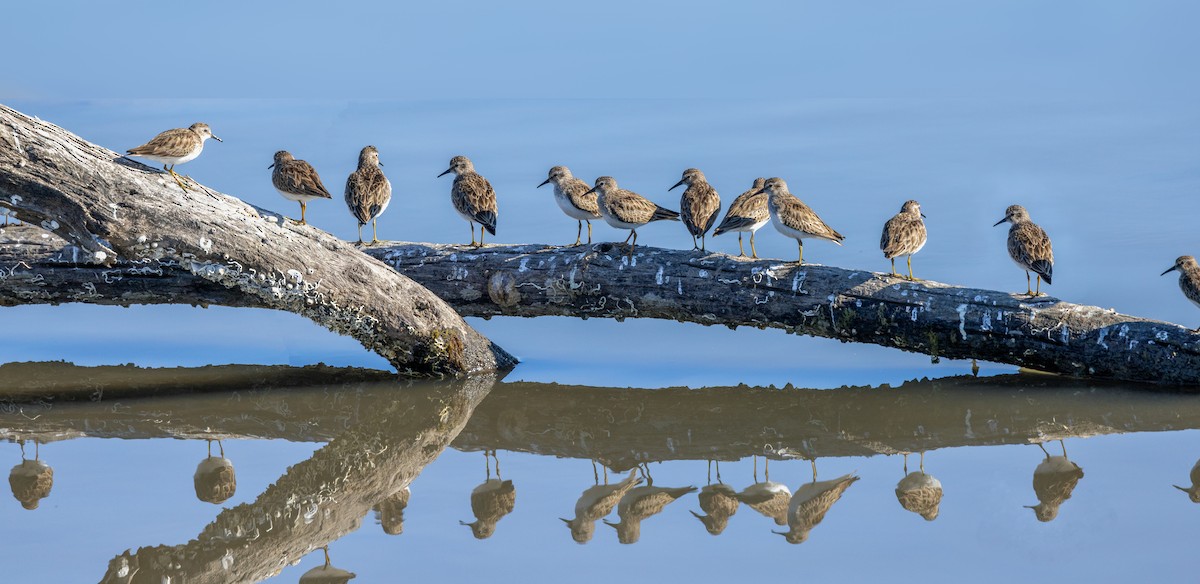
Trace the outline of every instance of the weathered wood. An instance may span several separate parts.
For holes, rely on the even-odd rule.
[[[398,243],[365,250],[430,289],[466,316],[558,316],[667,319],[709,325],[771,327],[794,333],[874,344],[946,358],[971,358],[1075,376],[1200,386],[1200,335],[1174,324],[1129,316],[1097,307],[1074,304],[1045,296],[1035,299],[999,291],[965,288],[929,281],[910,282],[870,271],[739,258],[727,255],[639,246],[632,265],[624,257],[624,248],[610,243],[569,247],[530,245],[490,246],[481,250],[465,250],[459,246],[418,243]]]
[[[279,215],[197,185],[197,190],[185,192],[165,174],[86,141],[58,127],[0,105],[0,205],[12,210],[17,218],[50,231],[73,244],[54,257],[53,266],[78,270],[30,271],[19,261],[3,265],[4,304],[55,303],[69,301],[114,304],[157,302],[258,306],[295,312],[339,333],[352,336],[406,374],[443,375],[511,368],[516,360],[467,325],[455,311],[417,284],[358,252],[353,246],[315,228],[295,225]],[[143,287],[120,285],[109,289],[113,278],[137,279]]]

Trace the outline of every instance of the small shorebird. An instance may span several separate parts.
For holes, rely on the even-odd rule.
[[[48,496],[52,490],[54,478],[53,469],[46,463],[40,460],[40,445],[34,440],[35,452],[35,460],[29,460],[25,458],[25,443],[23,439],[19,442],[21,450],[22,461],[10,470],[9,481],[13,496],[19,501],[25,510],[36,510],[40,504],[40,500]]]
[[[225,458],[222,442],[218,439],[220,457],[213,457],[211,450],[212,440],[207,440],[208,456],[198,464],[194,477],[194,487],[197,498],[204,503],[221,504],[234,495],[236,491],[236,475],[232,462]]]
[[[605,520],[606,524],[617,530],[619,542],[623,544],[634,544],[640,539],[640,525],[643,520],[659,513],[668,505],[689,493],[696,491],[696,487],[692,486],[675,488],[661,487],[654,487],[651,480],[646,486],[641,486],[630,489],[621,499],[618,506],[618,515],[622,521],[616,523],[612,523]]]
[[[281,150],[275,153],[273,162],[267,169],[274,169],[272,175],[272,183],[279,193],[286,199],[300,203],[301,217],[299,221],[292,220],[297,224],[306,225],[306,206],[308,201],[321,198],[332,199],[314,168],[304,160],[297,160],[289,152]]]
[[[411,496],[410,487],[404,487],[374,506],[375,513],[382,529],[387,535],[400,535],[403,531],[404,511],[407,507]]]
[[[727,232],[739,232],[739,257],[744,257],[743,238],[742,233],[751,232],[750,242],[752,253],[751,257],[757,259],[755,244],[755,236],[757,231],[771,220],[770,213],[768,209],[768,195],[762,191],[767,179],[760,177],[755,179],[752,188],[737,197],[730,206],[724,219],[714,231],[714,237]]]
[[[702,488],[698,496],[700,508],[707,515],[702,515],[692,511],[692,515],[703,523],[708,533],[715,536],[722,534],[728,524],[729,519],[736,513],[740,505],[737,492],[729,486],[721,482],[719,470],[719,461],[715,462],[717,466],[717,484],[711,484],[711,467],[714,461],[709,461],[710,467],[709,483]]]
[[[693,238],[694,249],[698,248],[705,252],[705,237],[707,232],[715,223],[720,211],[720,198],[717,192],[707,181],[705,176],[699,169],[689,168],[682,172],[682,177],[669,191],[686,184],[687,186],[681,197],[680,210],[682,222]],[[700,244],[695,243],[698,237]]]
[[[483,248],[484,230],[495,236],[498,216],[498,210],[495,191],[484,177],[475,172],[472,162],[465,156],[455,156],[450,161],[449,168],[437,176],[440,177],[453,172],[456,176],[451,187],[451,200],[456,211],[470,224],[472,240],[471,245]],[[481,226],[479,244],[475,244],[474,224],[478,222]]]
[[[1187,488],[1176,485],[1174,487],[1188,494],[1190,499],[1194,503],[1200,503],[1200,460],[1192,468],[1190,472],[1191,487]]]
[[[580,245],[583,223],[587,221],[588,229],[588,244],[592,243],[592,227],[590,221],[601,218],[598,208],[596,195],[590,192],[586,182],[574,177],[566,166],[554,166],[549,170],[547,179],[537,186],[539,188],[549,183],[553,184],[555,201],[566,215],[578,221],[577,239],[574,245]]]
[[[1011,222],[1007,243],[1009,253],[1014,262],[1027,273],[1027,295],[1033,297],[1040,296],[1040,280],[1045,279],[1048,284],[1052,284],[1053,256],[1051,241],[1046,232],[1039,226],[1032,222],[1027,211],[1021,205],[1012,205],[1007,208],[1005,217],[993,225],[997,226],[1005,222]],[[1030,271],[1037,273],[1037,289],[1035,292],[1030,286]]]
[[[757,482],[757,455],[753,458],[755,483],[738,493],[739,501],[764,516],[772,519],[776,525],[782,526],[787,525],[787,513],[792,494],[789,488],[783,483],[769,481],[769,459],[764,458],[766,467],[764,482]]]
[[[207,124],[197,122],[186,128],[173,129],[162,132],[143,145],[127,150],[127,154],[144,158],[163,164],[164,170],[170,174],[181,188],[187,192],[188,188],[174,170],[175,165],[185,163],[195,159],[201,154],[205,141],[210,138],[221,142],[222,140],[214,135]]]
[[[798,488],[790,501],[787,518],[789,530],[785,532],[772,532],[784,536],[789,543],[798,544],[806,541],[811,530],[822,521],[828,511],[840,498],[845,491],[860,478],[851,473],[831,480],[817,482],[816,461],[812,459],[813,471],[813,481]]]
[[[299,580],[300,584],[345,584],[356,577],[355,573],[340,569],[331,565],[328,547],[327,545],[321,548],[324,552],[324,562],[323,566],[316,567],[309,570],[302,575]]]
[[[627,492],[643,482],[634,469],[628,477],[613,485],[601,485],[597,484],[585,490],[575,504],[575,517],[571,519],[560,518],[569,528],[574,541],[581,544],[587,543],[592,538],[596,521],[600,520],[610,514]]]
[[[932,521],[937,518],[943,493],[942,485],[934,476],[925,473],[923,465],[924,452],[920,452],[920,469],[911,473],[907,471],[907,453],[904,454],[904,470],[905,476],[900,480],[895,489],[897,500],[904,509],[918,514],[928,521]]]
[[[1063,441],[1059,440],[1063,452],[1062,456],[1051,456],[1040,442],[1038,445],[1043,451],[1046,457],[1035,469],[1033,477],[1033,487],[1039,502],[1036,506],[1026,506],[1026,508],[1033,509],[1039,521],[1047,522],[1056,518],[1061,504],[1070,497],[1079,480],[1085,475],[1082,469],[1076,464],[1068,459]]]
[[[380,168],[379,153],[375,147],[370,145],[363,148],[360,153],[357,168],[347,179],[344,195],[348,208],[358,221],[359,244],[363,244],[361,229],[369,221],[372,225],[373,238],[371,244],[378,243],[376,219],[388,208],[392,194],[392,186]]]
[[[500,475],[498,458],[496,460],[496,479],[490,478],[490,468],[485,482],[474,488],[470,496],[472,512],[476,518],[475,522],[469,523],[460,521],[461,525],[470,527],[475,538],[480,539],[485,539],[493,535],[498,521],[513,511],[515,504],[515,487],[511,480],[503,480]],[[490,454],[485,450],[485,462]],[[490,456],[496,457],[493,451]]]
[[[1164,271],[1161,276],[1173,271],[1180,271],[1179,286],[1186,298],[1199,307],[1200,307],[1200,266],[1197,261],[1193,256],[1179,256],[1172,267]],[[1196,328],[1193,332],[1200,332],[1200,328]]]
[[[786,236],[797,241],[799,249],[798,265],[803,265],[803,238],[825,239],[840,245],[845,237],[830,227],[809,207],[789,192],[786,182],[781,178],[775,177],[767,180],[760,192],[768,194],[768,207],[772,221],[777,230]]]
[[[636,229],[652,221],[665,220],[678,220],[680,214],[660,206],[634,192],[619,188],[614,178],[606,175],[596,179],[594,187],[587,192],[597,194],[598,209],[601,215],[609,225],[619,229],[627,229],[631,231],[624,243],[629,243],[632,237],[628,256],[632,260],[637,238]]]
[[[907,256],[908,270],[908,280],[916,280],[912,273],[911,256],[921,250],[927,241],[927,233],[919,203],[914,200],[908,200],[902,206],[900,212],[886,222],[881,237],[880,246],[885,258],[891,260],[891,276],[899,277],[895,268],[895,258],[901,256]]]

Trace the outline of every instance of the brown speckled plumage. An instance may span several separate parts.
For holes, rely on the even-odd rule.
[[[1072,496],[1073,491],[1084,474],[1081,468],[1065,456],[1051,456],[1047,454],[1045,458],[1034,471],[1033,480],[1033,488],[1040,503],[1032,507],[1039,521],[1047,522],[1056,518],[1061,504]]]
[[[568,168],[560,165],[552,167],[548,172],[548,178],[537,186],[539,188],[549,183],[553,183],[555,201],[564,213],[578,221],[578,228],[576,245],[580,245],[583,221],[588,223],[588,243],[591,244],[591,225],[590,221],[601,218],[598,208],[597,196],[584,181],[574,177]]]
[[[666,506],[687,494],[697,490],[694,486],[675,488],[648,486],[632,488],[621,500],[618,507],[618,514],[621,521],[615,524],[608,523],[617,530],[620,543],[625,544],[636,543],[640,537],[640,525],[643,520],[661,512]]]
[[[1200,308],[1200,267],[1193,256],[1180,256],[1172,267],[1163,272],[1162,276],[1173,271],[1179,271],[1180,273],[1178,284],[1185,297],[1195,305]],[[1194,332],[1200,332],[1200,328],[1196,328]]]
[[[471,224],[472,234],[472,245],[475,245],[473,224],[477,223],[490,234],[495,235],[498,221],[498,210],[496,193],[488,180],[476,172],[471,161],[466,156],[455,156],[450,161],[449,168],[438,176],[453,172],[456,176],[451,187],[451,201],[456,211]],[[479,246],[483,246],[483,231],[480,235]]]
[[[777,177],[766,180],[763,190],[769,195],[768,206],[773,224],[779,232],[797,241],[799,249],[799,258],[798,263],[803,264],[803,239],[808,238],[824,239],[841,245],[845,237],[828,225],[809,207],[799,199],[791,194],[785,181]]]
[[[44,462],[37,460],[24,460],[11,469],[9,479],[10,487],[14,498],[18,500],[25,509],[30,510],[37,509],[41,500],[49,495],[52,489],[54,476],[53,469]]]
[[[911,256],[921,250],[927,241],[927,232],[922,216],[919,203],[913,199],[904,203],[899,213],[886,222],[881,236],[880,247],[886,259],[891,260],[892,270],[892,275],[897,276],[895,269],[895,257],[908,256],[909,270],[909,278],[914,279],[911,272]]]
[[[1033,296],[1040,295],[1040,282],[1043,278],[1048,284],[1052,284],[1052,276],[1054,260],[1051,241],[1046,232],[1032,221],[1027,211],[1021,205],[1011,205],[1006,210],[1005,217],[994,225],[1006,222],[1011,222],[1007,242],[1008,252],[1015,263],[1027,272],[1027,294]],[[1036,291],[1030,289],[1028,279],[1031,271],[1038,275],[1038,286]]]
[[[680,180],[669,191],[681,185],[688,185],[681,197],[680,208],[680,217],[685,227],[693,238],[694,248],[705,250],[705,236],[716,221],[720,210],[720,198],[716,190],[707,181],[705,176],[699,169],[689,168],[684,171]],[[696,241],[698,237],[700,241],[698,245]]]
[[[751,233],[750,241],[752,250],[752,258],[757,258],[755,246],[755,237],[757,230],[770,221],[770,214],[768,208],[768,195],[762,191],[767,179],[760,177],[755,179],[752,187],[737,197],[730,206],[724,219],[714,231],[714,237],[727,232],[739,232],[739,257],[745,256],[742,244],[742,233],[747,232]]]
[[[787,515],[792,493],[786,486],[780,483],[768,482],[754,484],[740,492],[738,496],[739,501],[764,516],[772,519],[778,525],[782,526],[787,524]]]
[[[322,198],[327,199],[332,198],[313,166],[303,160],[296,159],[288,151],[277,151],[274,156],[272,179],[272,184],[281,195],[286,199],[298,202],[301,208],[301,217],[298,224],[306,224],[306,205],[309,200]]]
[[[213,135],[207,123],[193,123],[189,128],[172,129],[162,132],[145,144],[127,150],[127,154],[141,157],[161,163],[174,180],[186,191],[188,188],[174,171],[174,166],[193,160],[201,154],[205,140],[212,138],[219,142],[223,140]]]
[[[227,458],[210,456],[202,460],[199,464],[194,475],[194,487],[197,498],[205,503],[220,504],[232,497],[236,491],[236,474],[232,464]]]
[[[660,206],[634,192],[620,188],[611,176],[602,176],[597,179],[592,190],[598,195],[598,207],[602,216],[609,225],[619,229],[629,229],[632,242],[628,256],[632,258],[637,239],[636,229],[652,221],[665,220],[678,220],[679,213]]]
[[[698,496],[700,509],[708,515],[703,515],[692,512],[694,516],[702,522],[709,533],[713,535],[720,535],[726,528],[729,520],[737,511],[740,504],[737,492],[729,486],[722,484],[704,486]]]
[[[471,495],[471,509],[477,521],[463,524],[471,527],[473,535],[478,539],[485,539],[493,535],[498,521],[508,514],[512,512],[515,506],[515,488],[511,480],[490,479],[474,489]]]
[[[940,504],[943,494],[943,488],[938,480],[922,471],[915,471],[906,475],[896,486],[895,493],[898,501],[904,509],[922,516],[926,521],[932,521],[938,516]]]
[[[629,490],[641,484],[642,480],[634,471],[628,477],[613,485],[596,485],[584,491],[576,503],[575,510],[575,518],[569,520],[563,519],[571,531],[573,540],[581,544],[590,541],[594,532],[595,522],[609,515]]]
[[[833,504],[837,502],[843,494],[859,477],[847,474],[832,480],[808,483],[800,487],[793,496],[788,509],[788,531],[783,533],[789,543],[799,544],[807,540],[810,530],[821,522]]]
[[[386,210],[392,195],[392,186],[380,168],[379,155],[375,146],[366,146],[361,150],[357,168],[347,179],[344,195],[347,206],[358,223],[359,243],[363,242],[361,232],[362,227],[369,222],[373,223],[373,244],[378,241],[374,221]]]
[[[1191,483],[1190,487],[1184,487],[1177,485],[1173,485],[1178,489],[1188,494],[1190,499],[1194,503],[1200,503],[1200,460],[1192,468],[1190,472],[1190,479]]]

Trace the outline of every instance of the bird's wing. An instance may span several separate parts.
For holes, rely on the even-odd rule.
[[[295,160],[275,167],[279,171],[272,177],[276,180],[275,185],[279,190],[311,197],[332,198],[322,182],[315,169],[308,163],[302,160]]]
[[[782,221],[793,228],[817,236],[839,242],[845,238],[841,234],[829,226],[807,205],[794,196],[785,199],[784,204],[777,206],[777,211]]]
[[[495,191],[487,180],[477,173],[470,172],[457,176],[454,186],[456,205],[461,205],[460,211],[472,217],[494,234],[498,215],[498,210]]]
[[[200,140],[196,133],[188,129],[170,129],[159,134],[145,144],[128,150],[128,154],[137,155],[151,155],[171,157],[183,157],[192,151]]]
[[[597,218],[600,217],[597,200],[597,195],[594,193],[586,193],[590,189],[584,181],[573,178],[561,185],[561,187],[575,207],[587,212]]]
[[[345,200],[351,212],[361,224],[365,224],[378,215],[391,196],[392,187],[390,183],[380,169],[373,167],[359,168],[347,178],[345,193]]]
[[[685,225],[694,236],[698,236],[710,229],[720,209],[720,199],[716,190],[706,182],[699,182],[688,187],[681,197],[681,214]]]
[[[658,207],[655,203],[636,193],[622,189],[620,189],[605,198],[605,203],[610,213],[622,221],[628,223],[646,223],[650,221]]]

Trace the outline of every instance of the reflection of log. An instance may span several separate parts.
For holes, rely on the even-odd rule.
[[[1095,307],[1072,304],[1045,297],[1032,301],[1024,296],[924,282],[912,283],[864,271],[811,265],[800,268],[777,260],[746,260],[720,254],[641,247],[632,267],[612,244],[574,247],[496,246],[469,252],[453,245],[401,244],[371,248],[366,251],[426,286],[466,316],[510,315],[527,317],[548,315],[617,318],[656,318],[714,325],[782,328],[788,332],[883,345],[940,357],[979,359],[1080,376],[1166,383],[1200,385],[1200,336],[1178,325],[1132,317]]]
[[[371,410],[363,410],[357,422],[341,432],[308,460],[293,466],[253,501],[223,511],[194,539],[183,545],[144,547],[131,556],[123,554],[111,561],[103,582],[174,582],[207,583],[258,582],[278,573],[285,563],[294,563],[308,553],[356,529],[372,507],[411,482],[424,467],[441,453],[470,417],[472,409],[487,392],[491,378],[467,379],[465,387],[458,384],[409,388],[403,401],[380,399]],[[138,566],[131,580],[117,577],[122,566]]]
[[[124,305],[140,303],[229,304],[235,306],[259,306],[298,313],[335,332],[350,335],[403,371],[426,375],[511,368],[515,360],[465,323],[451,308],[417,284],[363,254],[353,246],[315,228],[293,225],[282,217],[204,188],[186,193],[162,173],[83,140],[57,127],[0,105],[0,205],[12,209],[20,220],[40,226],[72,243],[44,261],[20,260],[21,249],[8,249],[0,279],[0,305],[55,303],[68,301]]]

